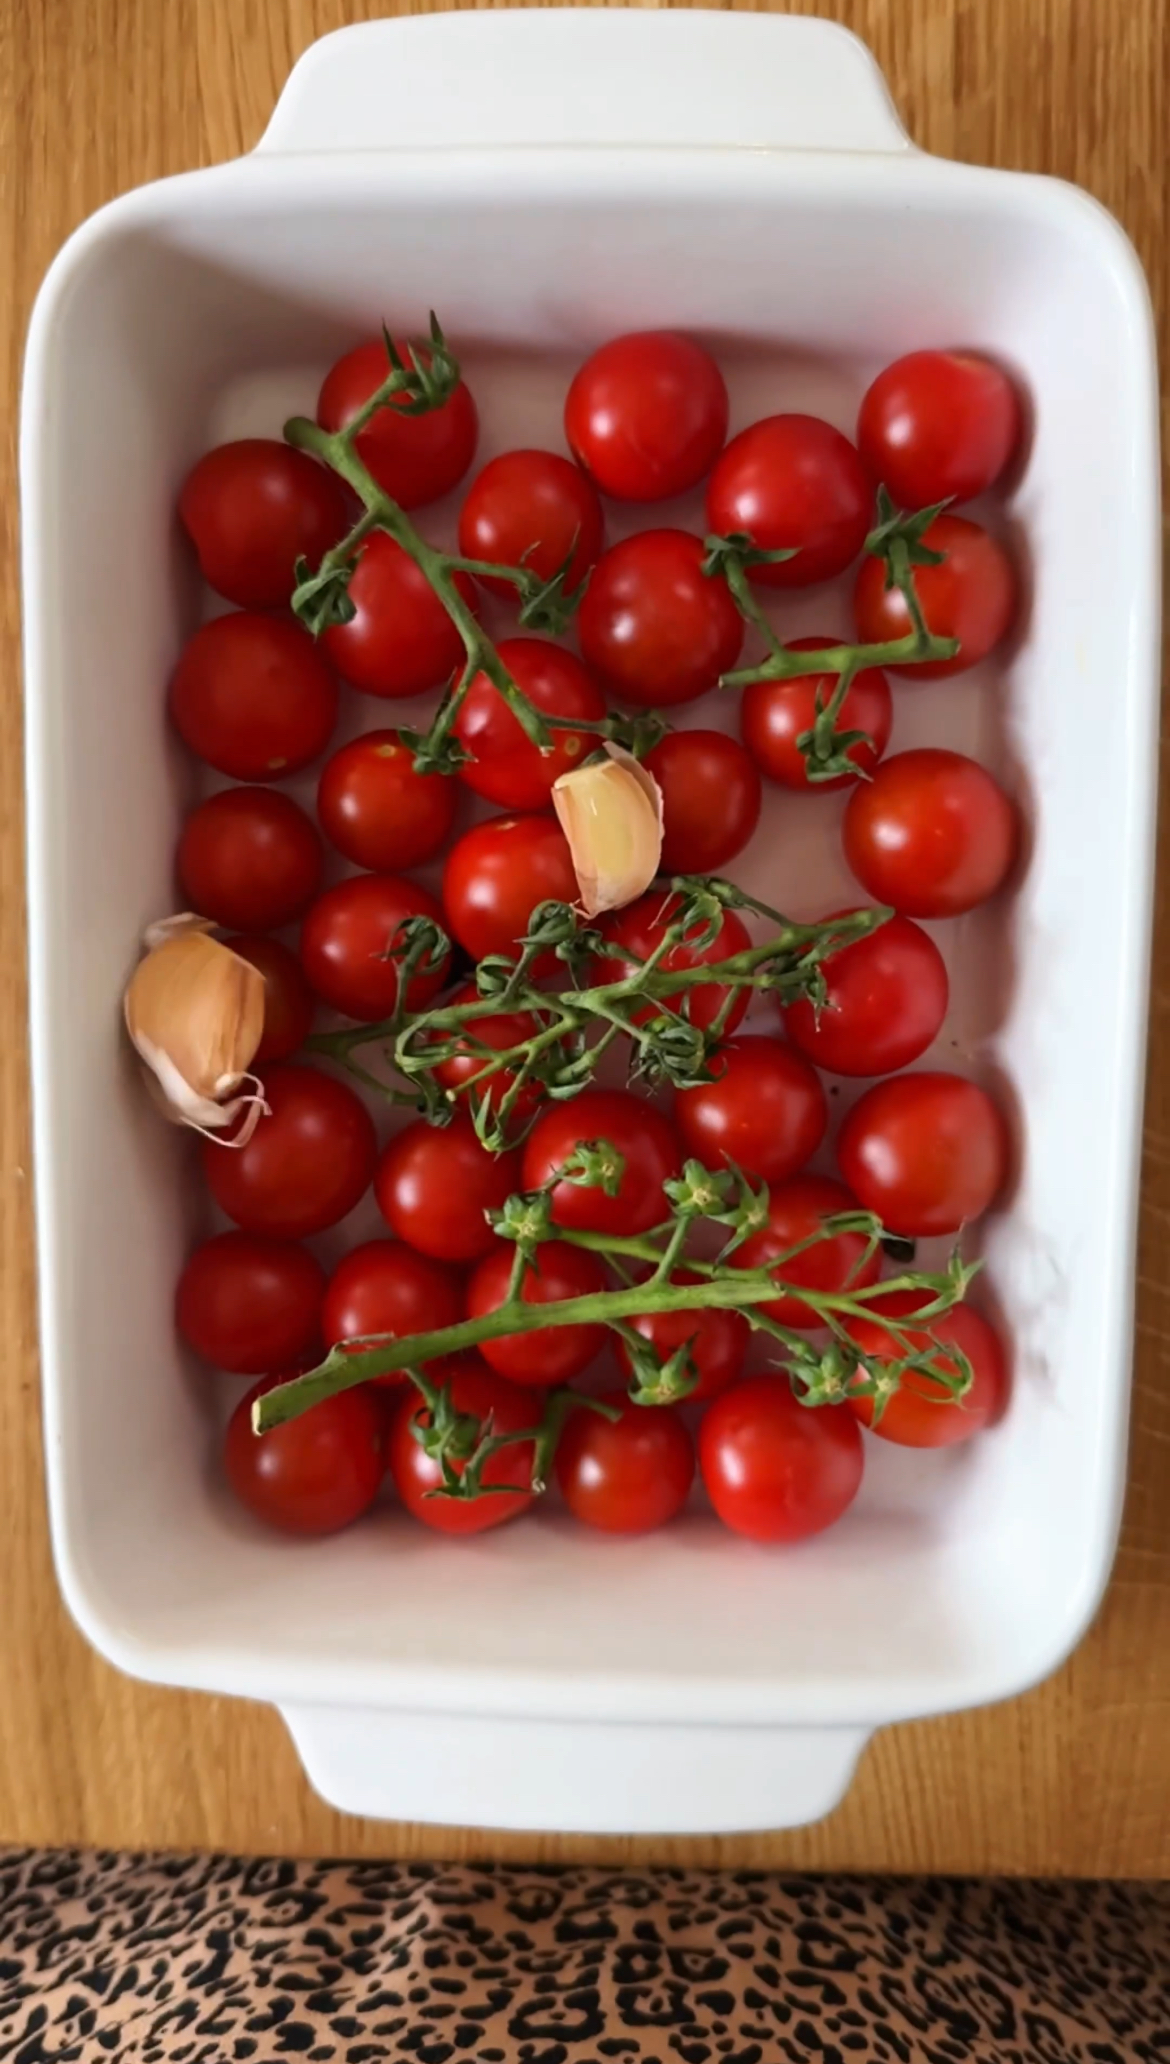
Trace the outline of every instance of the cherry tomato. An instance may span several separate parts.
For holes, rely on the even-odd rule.
[[[992,486],[1011,461],[1021,438],[1021,410],[1014,384],[998,365],[975,353],[922,350],[908,354],[884,369],[868,388],[861,405],[857,435],[861,456],[873,478],[884,483],[898,506],[916,511],[943,500],[966,502]]]
[[[203,1170],[213,1197],[225,1214],[245,1231],[293,1239],[306,1238],[338,1222],[357,1204],[371,1181],[377,1155],[373,1124],[361,1100],[343,1083],[308,1067],[278,1063],[265,1074],[265,1096],[271,1115],[262,1116],[248,1143],[239,1149],[212,1139],[203,1143]]]
[[[849,1399],[850,1407],[862,1424],[896,1445],[924,1448],[946,1446],[965,1441],[1000,1417],[1008,1392],[1007,1360],[1002,1340],[984,1316],[964,1303],[917,1329],[906,1325],[930,1299],[918,1291],[891,1292],[874,1306],[874,1319],[848,1321],[847,1331],[862,1353],[878,1361],[899,1361],[906,1352],[953,1345],[966,1355],[972,1371],[972,1385],[962,1398],[953,1398],[944,1384],[922,1371],[906,1371],[874,1423],[875,1401],[870,1396]],[[901,1338],[894,1338],[881,1321],[898,1320]],[[953,1373],[958,1365],[942,1353],[938,1363]]]
[[[401,1503],[411,1515],[437,1531],[451,1535],[471,1535],[501,1524],[523,1512],[533,1501],[533,1491],[521,1488],[513,1495],[499,1489],[469,1500],[442,1495],[443,1476],[439,1462],[430,1458],[415,1437],[413,1427],[430,1425],[429,1411],[412,1386],[399,1398],[388,1435],[388,1465]],[[498,1438],[529,1431],[538,1426],[543,1404],[536,1394],[493,1373],[475,1354],[458,1355],[431,1373],[433,1381],[443,1380],[456,1411],[471,1416]],[[488,1486],[530,1486],[534,1459],[532,1440],[498,1449],[483,1466],[481,1483]],[[461,1477],[464,1464],[456,1459],[453,1466]]]
[[[571,384],[565,406],[565,434],[572,451],[603,492],[619,500],[647,502],[685,493],[704,478],[722,447],[727,433],[729,402],[723,376],[711,355],[689,338],[673,332],[645,332],[622,336],[601,347],[580,367]]]
[[[459,1115],[441,1129],[421,1119],[408,1125],[389,1142],[381,1157],[374,1180],[375,1201],[395,1235],[432,1259],[454,1262],[472,1261],[494,1248],[496,1236],[485,1214],[502,1208],[509,1195],[520,1189],[521,1157],[512,1149],[494,1155],[481,1145],[469,1118]]]
[[[717,872],[745,848],[757,827],[761,807],[761,782],[755,765],[742,746],[722,732],[704,729],[668,733],[647,755],[644,764],[662,789],[664,826],[661,865],[663,872],[703,874]]]
[[[735,1255],[737,1266],[755,1269],[773,1263],[818,1233],[825,1221],[858,1209],[858,1201],[842,1184],[823,1176],[801,1174],[771,1189],[767,1226],[749,1238]],[[880,1251],[866,1256],[867,1242],[861,1233],[840,1233],[819,1239],[775,1271],[784,1284],[836,1296],[872,1285],[881,1275]],[[797,1297],[784,1294],[760,1309],[783,1325],[813,1330],[823,1323],[816,1310]]]
[[[478,435],[478,418],[472,395],[461,380],[441,407],[418,415],[407,414],[408,396],[398,395],[379,408],[357,437],[357,454],[381,487],[406,510],[439,499],[458,483],[474,459]],[[342,430],[390,375],[391,367],[383,340],[372,340],[351,350],[328,371],[317,404],[317,423],[330,434]],[[402,363],[410,365],[408,343],[398,338],[396,344]],[[431,354],[420,348],[418,357],[429,366]]]
[[[224,941],[239,956],[257,968],[265,980],[264,1026],[261,1041],[254,1057],[254,1066],[287,1059],[303,1044],[311,1029],[315,1010],[315,1000],[296,955],[279,940],[263,935],[237,935]],[[291,1355],[284,1355],[283,1362],[295,1358]]]
[[[567,1228],[633,1236],[663,1222],[670,1213],[662,1184],[681,1173],[681,1156],[673,1129],[662,1113],[643,1099],[625,1091],[592,1088],[582,1092],[568,1103],[555,1103],[539,1117],[525,1145],[523,1163],[523,1188],[532,1190],[546,1184],[580,1144],[606,1141],[623,1159],[625,1166],[615,1195],[610,1197],[601,1186],[587,1186],[568,1179],[558,1181],[552,1191],[553,1222]]]
[[[335,751],[322,770],[317,797],[317,813],[322,830],[334,847],[356,866],[378,873],[394,873],[430,859],[442,848],[453,826],[458,793],[455,782],[444,775],[417,773],[413,753],[396,730],[382,729],[366,733]]]
[[[707,493],[707,528],[720,535],[746,534],[754,546],[766,550],[795,550],[796,557],[776,564],[752,567],[751,579],[766,587],[799,588],[838,576],[860,553],[873,519],[873,489],[855,448],[837,429],[817,417],[794,413],[774,415],[759,421],[731,440],[713,470]]]
[[[373,1023],[392,1016],[398,1001],[400,965],[390,952],[407,920],[420,915],[442,925],[442,912],[436,900],[421,886],[405,878],[391,875],[358,875],[325,890],[310,907],[301,926],[300,949],[302,965],[313,991],[333,1008],[357,1020]],[[435,997],[444,982],[450,955],[444,954],[437,965],[415,973],[407,988],[407,1008],[420,1011]]]
[[[841,1518],[859,1492],[864,1468],[864,1450],[858,1423],[847,1406],[806,1407],[796,1400],[786,1377],[763,1375],[743,1380],[714,1401],[701,1420],[698,1439],[699,1464],[705,1489],[719,1518],[733,1531],[759,1542],[795,1542],[821,1532]]]
[[[914,566],[913,573],[916,591],[928,629],[936,636],[957,638],[960,648],[952,658],[891,666],[891,671],[921,680],[949,677],[976,665],[998,645],[1010,628],[1017,610],[1018,588],[1013,562],[999,542],[980,526],[964,518],[942,514],[924,531],[922,543],[928,548],[946,554],[941,564]],[[882,560],[869,554],[858,571],[853,601],[858,637],[867,643],[901,639],[912,630],[909,614],[901,589],[885,587],[886,572]]]
[[[375,531],[362,547],[347,591],[356,613],[348,623],[329,626],[320,639],[328,659],[349,683],[369,694],[389,699],[409,698],[443,685],[463,662],[465,650],[460,633],[422,571],[399,544],[384,532]],[[467,604],[474,604],[476,590],[468,577],[457,571],[451,579]]]
[[[606,1342],[606,1328],[600,1324],[579,1324],[511,1334],[481,1343],[479,1351],[494,1371],[508,1379],[541,1388],[564,1384],[585,1369]],[[525,1271],[521,1296],[523,1304],[551,1304],[604,1291],[607,1281],[604,1266],[595,1255],[560,1241],[549,1241],[538,1247],[532,1266]],[[498,1242],[473,1271],[467,1293],[467,1317],[480,1319],[506,1302],[515,1249],[511,1243]]]
[[[680,895],[654,888],[629,906],[605,916],[600,928],[607,941],[621,950],[622,958],[597,957],[593,970],[595,983],[603,984],[626,979],[653,953],[680,906]],[[725,911],[715,938],[708,945],[689,944],[687,937],[669,949],[659,964],[664,973],[685,972],[730,958],[750,948],[751,936],[735,911]],[[705,1031],[714,1023],[729,996],[728,984],[709,983],[677,992],[639,1008],[634,1014],[636,1023],[647,1023],[667,1008],[682,1013],[685,1001],[690,1022]],[[727,1031],[734,1031],[746,1013],[750,991],[737,991],[725,1022]],[[691,937],[704,933],[702,923],[692,928]]]
[[[617,699],[640,706],[667,707],[692,701],[716,686],[721,675],[734,666],[743,642],[744,624],[723,576],[703,574],[704,546],[700,539],[678,528],[644,531],[610,548],[597,563],[578,614],[579,640],[584,661]]]
[[[183,1270],[176,1292],[176,1324],[185,1341],[208,1363],[232,1373],[257,1375],[289,1366],[315,1351],[319,1342],[325,1273],[311,1252],[294,1243],[240,1232],[230,1232],[208,1239],[191,1254]]]
[[[248,438],[219,446],[201,457],[188,476],[179,494],[179,516],[194,545],[204,579],[224,598],[248,608],[277,607],[288,602],[295,584],[295,563],[302,556],[312,569],[346,531],[346,508],[340,481],[308,455],[276,440]]]
[[[810,781],[807,762],[796,741],[814,728],[819,706],[826,706],[837,683],[831,674],[809,674],[781,680],[753,682],[744,690],[740,706],[741,732],[745,745],[766,777],[790,789],[824,791],[857,786],[852,776],[844,774],[822,781]],[[864,668],[851,681],[834,726],[836,732],[862,731],[872,743],[857,741],[846,750],[849,761],[867,774],[885,752],[893,722],[892,696],[886,678],[879,668]],[[843,641],[832,636],[791,639],[788,651],[826,650]]]
[[[803,998],[783,1011],[784,1027],[791,1042],[819,1066],[844,1076],[889,1075],[922,1055],[938,1035],[948,1008],[949,985],[944,961],[932,939],[908,918],[894,915],[872,933],[830,955],[822,964],[828,999],[818,1012]]]
[[[459,1273],[397,1241],[377,1238],[357,1246],[339,1262],[328,1282],[321,1317],[322,1336],[327,1350],[341,1342],[381,1335],[404,1338],[454,1325],[463,1317],[463,1289]],[[408,1379],[402,1371],[370,1379],[380,1387],[396,1388]]]
[[[489,1107],[496,1112],[515,1080],[515,1070],[501,1069],[484,1079],[483,1071],[490,1058],[476,1048],[485,1046],[497,1052],[507,1050],[531,1039],[540,1028],[536,1016],[530,1012],[494,1013],[475,1019],[453,1055],[434,1064],[433,1073],[439,1085],[453,1095],[465,1095],[470,1104],[478,1105],[486,1094]],[[544,1097],[540,1084],[528,1082],[517,1097],[510,1115],[518,1132]],[[478,1000],[474,983],[467,983],[449,997],[450,1006],[460,1006]]]
[[[177,730],[190,751],[219,771],[242,781],[266,781],[300,770],[325,749],[337,718],[338,690],[310,637],[297,623],[243,610],[220,617],[202,626],[184,646],[170,684],[170,711]]]
[[[603,1393],[600,1400],[620,1415],[612,1421],[585,1406],[570,1415],[558,1443],[555,1472],[566,1504],[577,1520],[613,1534],[642,1534],[665,1524],[683,1508],[693,1481],[695,1467],[694,1442],[684,1422],[675,1412],[643,1407],[617,1391]]]
[[[575,904],[579,892],[567,841],[556,822],[549,816],[527,815],[492,818],[472,829],[456,842],[448,856],[443,874],[442,899],[449,931],[476,961],[494,953],[514,958],[535,907],[546,899]]]
[[[836,1148],[841,1172],[863,1207],[877,1213],[888,1230],[909,1237],[951,1235],[982,1215],[994,1201],[1008,1176],[1009,1146],[1006,1124],[996,1104],[982,1088],[964,1078],[941,1071],[926,1071],[889,1079],[868,1090],[846,1116]]]
[[[338,1531],[360,1517],[374,1502],[386,1468],[382,1424],[376,1402],[360,1388],[336,1394],[295,1418],[257,1437],[251,1425],[252,1401],[276,1383],[289,1380],[287,1375],[262,1380],[238,1403],[227,1428],[223,1451],[225,1472],[232,1491],[253,1514],[271,1526],[296,1535],[322,1535]]]
[[[549,581],[567,565],[565,588],[571,593],[591,569],[602,549],[604,518],[596,490],[581,469],[559,454],[537,449],[522,449],[501,454],[482,469],[468,490],[459,521],[459,551],[463,557],[526,569],[540,581]],[[482,587],[510,599],[516,595],[515,584],[503,578],[480,577]]]
[[[749,1323],[740,1312],[715,1307],[698,1310],[679,1310],[642,1314],[626,1323],[647,1341],[662,1364],[682,1347],[687,1348],[698,1381],[683,1400],[688,1403],[706,1402],[727,1388],[740,1375],[750,1339]],[[618,1338],[615,1343],[617,1360],[628,1379],[634,1377],[633,1363],[627,1346]],[[694,1284],[701,1278],[686,1270],[676,1270],[669,1279],[676,1284]]]
[[[476,793],[511,810],[539,810],[548,806],[553,782],[596,748],[598,740],[584,732],[556,727],[553,748],[545,754],[524,735],[519,722],[485,674],[479,672],[473,680],[453,726],[454,735],[472,757],[459,768],[459,779]],[[554,716],[595,720],[605,716],[605,696],[575,655],[545,639],[516,638],[503,641],[497,648],[499,657],[524,695],[540,711]]]
[[[780,1182],[804,1166],[820,1145],[828,1123],[827,1101],[818,1075],[809,1062],[776,1039],[756,1034],[731,1039],[710,1058],[712,1081],[676,1091],[673,1116],[686,1152],[713,1170],[733,1165],[766,1182]]]
[[[1018,821],[1014,805],[984,767],[960,754],[940,748],[921,748],[893,756],[882,764],[870,782],[857,785],[846,809],[843,832],[845,859],[870,896],[912,918],[938,918],[963,914],[985,901],[1000,888],[1014,861],[1018,843]]]
[[[300,915],[319,888],[324,858],[321,839],[305,812],[287,796],[261,787],[240,787],[218,792],[199,805],[185,820],[175,861],[182,892],[190,908],[222,925],[247,931],[263,931],[284,925]]]

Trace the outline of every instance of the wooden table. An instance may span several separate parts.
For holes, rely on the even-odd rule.
[[[295,56],[319,33],[391,9],[340,0],[0,0],[0,355],[6,392],[0,622],[0,1288],[4,1344],[0,1398],[0,1840],[375,1855],[668,1861],[786,1867],[1156,1876],[1170,1873],[1170,940],[1163,910],[1156,955],[1131,1489],[1123,1548],[1099,1622],[1071,1663],[1040,1691],[1000,1709],[893,1730],[875,1741],[846,1804],[825,1824],[797,1833],[729,1840],[581,1842],[366,1824],[333,1814],[310,1793],[274,1712],[134,1684],[97,1659],[65,1618],[51,1568],[44,1511],[37,1381],[26,1072],[16,508],[13,465],[17,384],[28,306],[49,259],[70,230],[103,201],[142,181],[219,160],[252,147]],[[910,131],[925,148],[958,158],[1057,174],[1085,185],[1123,220],[1149,271],[1167,348],[1167,4],[1162,0],[825,0],[792,10],[830,15],[856,29],[877,53]]]

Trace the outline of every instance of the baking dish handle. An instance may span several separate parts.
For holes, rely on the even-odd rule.
[[[346,27],[313,43],[294,67],[258,149],[263,152],[321,152],[445,146],[590,145],[906,151],[911,147],[894,109],[882,74],[865,44],[836,24],[806,17],[697,10],[560,8],[448,13],[387,19]]]

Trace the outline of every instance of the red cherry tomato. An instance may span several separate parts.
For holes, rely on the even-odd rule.
[[[364,734],[337,750],[324,765],[318,789],[317,810],[320,826],[332,845],[356,866],[378,873],[394,873],[430,859],[442,848],[453,826],[458,794],[455,782],[444,775],[416,773],[413,753],[396,730],[380,729]]]
[[[575,904],[579,892],[566,838],[552,817],[531,815],[493,818],[473,828],[453,845],[444,868],[442,900],[450,932],[476,961],[493,954],[516,957],[517,943],[527,930],[533,910],[546,899]]]
[[[190,750],[217,770],[239,781],[266,781],[300,770],[325,749],[337,718],[338,690],[310,637],[298,624],[249,611],[220,616],[200,628],[185,645],[170,683],[170,711],[177,730]]]
[[[315,1012],[315,1000],[296,955],[279,940],[263,935],[237,935],[224,941],[239,956],[257,968],[265,980],[264,1031],[252,1065],[256,1066],[289,1058],[302,1045],[310,1032]],[[279,1358],[286,1362],[296,1358],[292,1353]]]
[[[482,1146],[468,1117],[456,1116],[447,1127],[437,1128],[422,1120],[412,1122],[387,1144],[374,1179],[375,1198],[382,1215],[397,1237],[433,1259],[452,1262],[472,1261],[494,1248],[496,1237],[486,1217],[487,1212],[501,1209],[509,1195],[520,1189],[520,1156],[511,1149],[494,1155]]]
[[[606,1342],[605,1326],[585,1323],[511,1334],[481,1343],[479,1351],[492,1368],[507,1379],[542,1388],[566,1383],[586,1368]],[[607,1282],[605,1268],[594,1254],[559,1241],[548,1241],[538,1248],[532,1266],[525,1271],[521,1296],[526,1306],[556,1303],[604,1291]],[[480,1319],[506,1302],[515,1249],[511,1243],[501,1242],[476,1265],[467,1290],[467,1317]]]
[[[943,500],[966,502],[992,486],[1009,464],[1020,442],[1021,409],[1014,384],[998,365],[975,353],[922,350],[906,355],[884,369],[871,384],[862,401],[857,432],[860,453],[874,480],[883,482],[898,506],[916,511]]]
[[[687,1349],[697,1380],[683,1402],[692,1403],[706,1402],[727,1388],[740,1375],[750,1339],[749,1324],[740,1312],[714,1307],[700,1310],[679,1310],[642,1314],[626,1323],[647,1341],[661,1363],[666,1363],[682,1346]],[[633,1378],[634,1370],[628,1347],[619,1338],[616,1342],[616,1358],[628,1380]],[[687,1270],[677,1270],[671,1276],[672,1283],[693,1284],[701,1279]]]
[[[582,657],[615,698],[640,706],[667,707],[692,701],[716,686],[720,677],[734,666],[743,642],[744,624],[723,576],[703,574],[704,546],[700,539],[680,529],[644,531],[610,548],[596,564],[577,618]]]
[[[416,415],[407,413],[408,397],[401,394],[379,408],[357,437],[357,454],[381,487],[406,510],[440,498],[457,484],[473,461],[478,437],[478,420],[474,400],[461,380],[441,407]],[[334,364],[324,381],[317,404],[317,422],[330,434],[343,430],[390,374],[391,367],[383,340],[374,340],[356,347]],[[410,365],[408,342],[397,338],[396,345],[403,364]],[[422,348],[417,355],[428,366],[431,354]]]
[[[960,650],[950,659],[891,666],[891,671],[921,680],[949,677],[976,665],[998,645],[1010,628],[1017,611],[1018,585],[1013,563],[1001,544],[980,526],[964,518],[941,514],[925,531],[922,542],[927,548],[946,554],[941,564],[914,566],[913,573],[916,591],[928,629],[936,636],[957,638]],[[912,628],[904,596],[897,587],[886,589],[884,562],[868,555],[858,571],[853,601],[858,637],[867,644],[906,637]]]
[[[818,1239],[789,1261],[779,1260],[804,1242],[812,1240],[827,1220],[858,1209],[858,1200],[841,1184],[824,1176],[801,1174],[771,1189],[767,1226],[747,1240],[736,1254],[737,1266],[755,1269],[776,1262],[775,1274],[787,1285],[836,1296],[872,1285],[881,1277],[880,1251],[866,1257],[867,1241],[860,1233],[840,1233]],[[784,1326],[814,1330],[824,1322],[815,1309],[796,1296],[783,1295],[760,1308]]]
[[[796,555],[787,561],[751,568],[751,578],[763,586],[783,588],[803,587],[837,576],[859,555],[873,519],[873,489],[856,450],[837,429],[815,416],[793,413],[766,417],[732,439],[713,470],[707,493],[707,528],[720,535],[746,534],[754,546],[767,550],[794,550]]]
[[[662,789],[664,826],[661,866],[664,872],[699,874],[717,872],[742,851],[756,830],[761,808],[760,775],[745,749],[725,733],[704,729],[668,733],[647,755],[644,764]]]
[[[248,1143],[240,1149],[210,1139],[202,1146],[203,1171],[213,1196],[225,1214],[245,1231],[299,1240],[337,1223],[356,1205],[370,1183],[377,1155],[373,1124],[361,1100],[344,1084],[309,1067],[279,1064],[266,1071],[265,1096],[271,1115],[262,1116]]]
[[[459,1273],[397,1241],[376,1238],[356,1247],[339,1262],[327,1284],[321,1318],[322,1335],[327,1350],[341,1342],[381,1335],[405,1338],[455,1325],[463,1315],[463,1289]],[[402,1371],[370,1379],[381,1387],[397,1387],[408,1379]]]
[[[732,1530],[755,1541],[793,1543],[822,1531],[840,1519],[858,1494],[864,1470],[863,1444],[857,1422],[847,1406],[806,1407],[796,1400],[785,1376],[761,1375],[741,1382],[715,1400],[703,1417],[698,1436],[699,1464],[705,1488],[718,1517]]]
[[[545,1184],[582,1143],[608,1142],[625,1161],[616,1196],[608,1196],[603,1187],[583,1185],[568,1179],[557,1182],[552,1192],[553,1222],[566,1228],[633,1235],[657,1225],[670,1215],[662,1184],[681,1173],[681,1157],[674,1131],[662,1113],[643,1099],[621,1090],[587,1089],[567,1103],[556,1103],[541,1115],[528,1138],[523,1158],[523,1188],[532,1190]]]
[[[429,1410],[411,1386],[399,1399],[388,1434],[388,1464],[399,1499],[410,1515],[437,1531],[451,1535],[471,1535],[501,1524],[523,1512],[533,1501],[533,1491],[520,1487],[513,1496],[498,1488],[472,1500],[442,1495],[443,1479],[440,1463],[428,1457],[412,1429],[430,1424]],[[475,1354],[458,1355],[431,1373],[433,1381],[443,1381],[454,1407],[502,1439],[537,1427],[543,1404],[535,1394],[494,1374]],[[488,1486],[530,1486],[534,1459],[532,1440],[497,1449],[483,1467],[481,1483]],[[463,1461],[454,1461],[456,1474],[463,1475]]]
[[[681,905],[680,895],[654,888],[635,902],[606,916],[600,928],[605,939],[620,951],[620,958],[598,957],[593,966],[594,983],[603,984],[626,979],[654,952]],[[664,973],[672,974],[723,961],[751,947],[751,936],[735,911],[725,911],[715,938],[708,945],[689,944],[687,937],[669,949],[659,964]],[[711,983],[676,992],[637,1009],[634,1021],[645,1024],[666,1009],[682,1012],[685,1000],[690,1021],[704,1031],[712,1025],[729,997],[726,984]],[[734,1031],[746,1013],[749,992],[742,990],[735,994],[725,1025],[728,1032]],[[701,937],[704,928],[701,924],[691,929]]]
[[[486,1094],[490,1109],[497,1111],[515,1080],[515,1071],[502,1068],[485,1078],[483,1072],[490,1058],[477,1049],[485,1046],[498,1053],[530,1040],[539,1029],[538,1020],[531,1012],[494,1013],[475,1019],[453,1055],[434,1064],[433,1075],[440,1086],[454,1096],[463,1095],[477,1107]],[[511,1109],[513,1128],[519,1132],[543,1098],[543,1091],[538,1083],[526,1083]],[[477,1000],[476,986],[469,982],[450,996],[450,1006],[461,1006]]]
[[[347,591],[356,613],[348,623],[331,625],[320,638],[327,657],[348,682],[369,694],[389,699],[409,698],[444,685],[466,656],[461,635],[423,572],[389,534],[375,530],[361,550]],[[467,604],[474,605],[475,589],[469,578],[458,571],[451,578]]]
[[[459,779],[476,793],[511,810],[539,810],[548,806],[553,782],[596,748],[598,741],[588,733],[565,728],[553,730],[553,748],[545,754],[524,735],[519,722],[485,674],[479,672],[473,680],[453,726],[454,735],[472,757],[459,768]],[[540,711],[553,716],[597,720],[606,714],[605,696],[575,655],[545,639],[516,638],[503,641],[498,647],[499,658],[525,696]]]
[[[922,1371],[906,1371],[875,1422],[875,1400],[871,1397],[852,1397],[848,1403],[859,1421],[879,1436],[898,1445],[923,1448],[946,1446],[965,1441],[1001,1417],[1008,1389],[1007,1362],[1003,1342],[981,1313],[963,1303],[919,1329],[907,1325],[929,1299],[920,1291],[892,1292],[874,1305],[874,1319],[848,1321],[847,1330],[861,1352],[879,1362],[899,1361],[907,1352],[954,1346],[967,1356],[972,1375],[971,1387],[961,1398],[955,1399],[944,1384]],[[956,1374],[958,1363],[941,1353],[938,1364]],[[887,1331],[890,1319],[899,1322],[899,1337]]]
[[[585,1406],[572,1412],[559,1439],[556,1461],[556,1476],[566,1504],[578,1520],[607,1532],[635,1535],[663,1526],[683,1508],[693,1481],[695,1462],[693,1439],[683,1420],[675,1412],[639,1406],[618,1392],[605,1392],[601,1400],[619,1414],[613,1421]]]
[[[288,1366],[313,1353],[318,1345],[325,1277],[319,1262],[304,1248],[291,1242],[232,1231],[207,1240],[189,1256],[176,1291],[176,1322],[180,1333],[197,1354],[214,1366],[232,1373],[257,1375]]]
[[[828,1123],[827,1101],[817,1073],[810,1063],[777,1039],[748,1034],[728,1041],[710,1059],[712,1081],[675,1092],[673,1116],[686,1152],[714,1170],[734,1164],[748,1174],[768,1182],[780,1182],[804,1166],[820,1145]]]
[[[245,439],[219,446],[201,457],[187,477],[179,496],[179,516],[194,545],[205,581],[228,600],[248,608],[278,607],[289,602],[295,583],[295,563],[303,556],[312,570],[347,529],[345,503],[340,481],[308,455],[274,439]]]
[[[524,449],[505,453],[487,463],[469,488],[459,520],[459,551],[462,556],[505,566],[524,567],[540,581],[549,581],[567,565],[565,587],[572,593],[592,567],[602,549],[604,518],[596,490],[581,469],[559,454],[537,449]],[[482,587],[510,599],[516,595],[515,584],[503,578],[480,577]]]
[[[392,1016],[398,1001],[400,965],[390,954],[407,920],[422,915],[442,925],[442,912],[436,900],[422,887],[406,878],[389,875],[359,875],[348,879],[323,892],[306,912],[299,941],[302,965],[313,991],[333,1008],[353,1018],[372,1023]],[[437,965],[414,974],[407,989],[407,1008],[420,1011],[435,997],[444,982],[450,955],[444,954]]]
[[[828,999],[818,1013],[807,1000],[801,999],[782,1012],[788,1039],[819,1066],[846,1077],[891,1074],[922,1055],[938,1035],[948,1008],[949,985],[944,961],[932,939],[908,918],[894,916],[867,936],[833,954],[822,964]]]
[[[729,403],[724,379],[711,355],[687,337],[671,332],[644,332],[618,337],[595,351],[574,376],[565,405],[565,432],[570,448],[604,493],[620,500],[646,502],[682,494],[702,481],[723,445],[727,430]]]
[[[324,858],[320,836],[303,810],[287,796],[258,786],[222,790],[199,805],[185,820],[175,860],[180,886],[189,907],[221,925],[248,931],[263,931],[284,925],[299,916],[319,888]]]
[[[941,748],[921,748],[893,756],[882,764],[870,782],[857,785],[847,807],[843,831],[845,859],[870,896],[913,918],[937,918],[960,915],[985,901],[1000,888],[1015,859],[1018,841],[1017,810],[990,774],[974,760]]]
[[[252,1401],[277,1382],[290,1380],[285,1376],[265,1379],[251,1389],[234,1410],[224,1441],[224,1467],[228,1482],[240,1502],[267,1524],[295,1535],[326,1535],[348,1526],[370,1507],[378,1492],[385,1469],[382,1423],[375,1401],[360,1388],[337,1394],[258,1437],[251,1429]]]
[[[819,706],[826,706],[837,683],[833,675],[812,673],[783,680],[753,682],[744,690],[740,706],[741,732],[745,745],[766,777],[790,789],[827,791],[857,785],[848,773],[822,781],[810,781],[807,762],[796,741],[814,728]],[[886,678],[879,668],[866,668],[857,673],[850,684],[834,726],[836,732],[862,731],[872,743],[857,741],[847,749],[847,759],[867,774],[885,752],[893,722],[892,696]],[[791,651],[826,650],[843,641],[830,636],[791,639],[786,648]]]
[[[838,1159],[842,1174],[863,1207],[876,1213],[889,1231],[909,1237],[952,1235],[990,1208],[1008,1174],[1009,1146],[1006,1124],[998,1107],[981,1087],[963,1078],[939,1070],[894,1077],[869,1089],[847,1115],[838,1140]]]

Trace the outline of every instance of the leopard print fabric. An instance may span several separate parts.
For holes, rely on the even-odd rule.
[[[788,1879],[770,1873],[338,1864],[28,1851],[0,1854],[0,2059],[26,2064],[135,2060],[135,2064],[266,2064],[291,2057],[312,2064],[379,2064],[385,2059],[476,2064],[1170,2064],[1170,1887],[988,1881]]]

